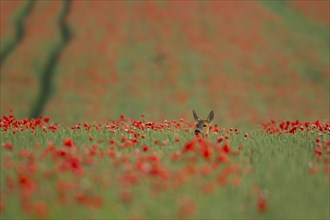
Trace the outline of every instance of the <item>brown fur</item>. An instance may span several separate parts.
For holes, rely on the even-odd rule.
[[[212,110],[209,114],[207,119],[205,120],[200,119],[200,118],[197,113],[193,110],[193,116],[196,123],[195,132],[196,134],[196,132],[203,135],[208,135],[209,129],[211,125],[214,118],[214,113]]]

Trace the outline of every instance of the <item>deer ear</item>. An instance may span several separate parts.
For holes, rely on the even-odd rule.
[[[200,119],[198,115],[195,111],[196,110],[192,110],[194,119],[196,122],[200,121]]]
[[[211,111],[208,116],[207,120],[210,124],[213,120],[214,118],[214,113],[215,112]]]

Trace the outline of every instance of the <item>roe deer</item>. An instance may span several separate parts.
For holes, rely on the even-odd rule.
[[[209,129],[211,125],[214,118],[214,113],[212,110],[209,114],[206,120],[201,120],[197,113],[193,110],[193,116],[196,123],[195,131],[195,135],[196,134],[208,135]]]

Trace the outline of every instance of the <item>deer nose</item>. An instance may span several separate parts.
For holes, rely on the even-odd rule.
[[[201,133],[200,130],[196,129],[195,132],[196,133]]]

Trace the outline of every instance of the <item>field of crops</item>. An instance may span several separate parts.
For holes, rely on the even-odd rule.
[[[182,0],[165,1],[43,0],[0,0],[0,172],[0,219],[7,219],[264,219],[330,219],[330,51],[329,14],[330,0],[255,1],[235,0],[208,1]],[[192,108],[204,118],[212,109],[215,116],[208,135],[196,134]]]
[[[194,125],[183,120],[164,121],[160,123],[146,121],[143,117],[138,120],[126,119],[124,115],[118,120],[102,124],[77,124],[70,127],[52,123],[47,117],[36,120],[17,120],[12,116],[5,116],[0,121],[3,132],[1,155],[1,214],[4,219],[44,218],[59,219],[155,219],[164,218],[233,219],[265,219],[269,218],[286,219],[325,219],[329,217],[330,123],[289,121],[278,123],[274,121],[264,124],[258,129],[248,131],[235,128],[220,128],[216,123],[211,129],[208,137],[195,136],[191,130]]]

